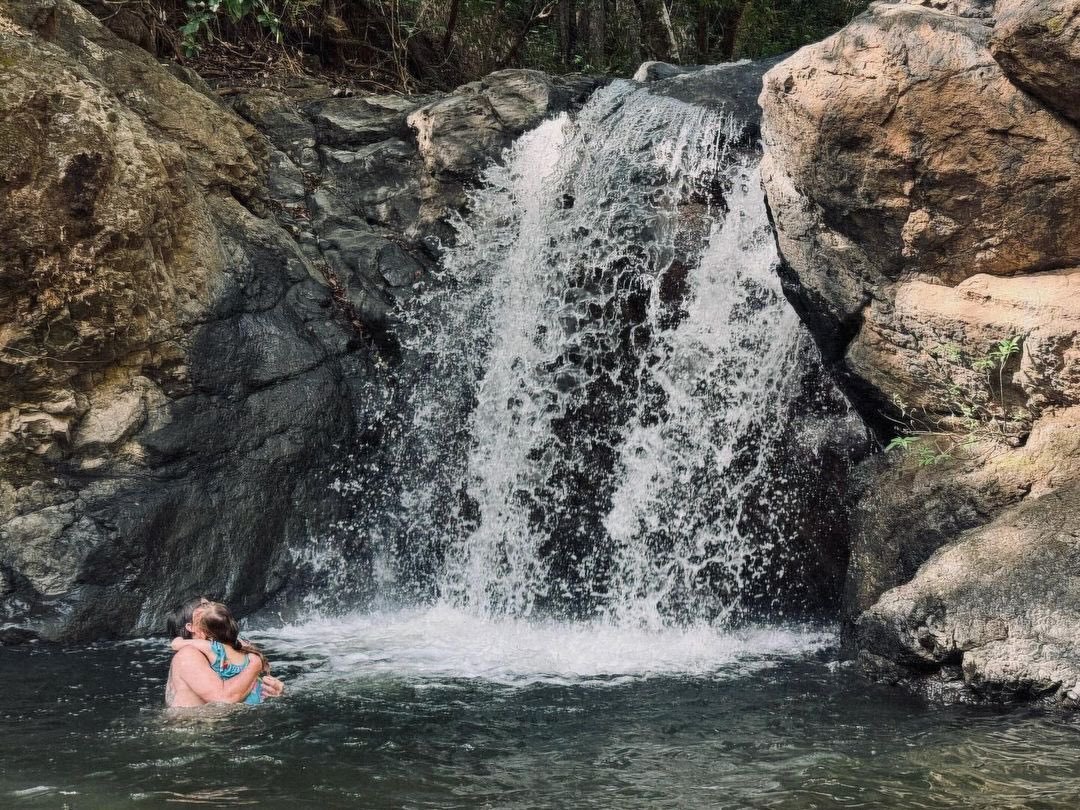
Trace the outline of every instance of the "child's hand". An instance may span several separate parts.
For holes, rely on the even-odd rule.
[[[264,696],[269,698],[276,697],[280,697],[284,692],[284,684],[280,680],[273,676],[269,675],[265,675],[261,677]]]
[[[170,645],[173,650],[176,651],[180,650],[182,647],[186,646],[190,643],[189,640],[184,639],[181,637],[176,637],[171,640]]]

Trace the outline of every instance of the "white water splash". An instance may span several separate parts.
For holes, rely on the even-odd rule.
[[[314,620],[303,624],[251,633],[254,639],[303,666],[298,688],[335,688],[338,683],[389,679],[436,683],[471,679],[518,687],[537,683],[608,686],[653,677],[739,677],[763,669],[782,659],[813,653],[835,645],[833,632],[795,627],[755,627],[728,634],[703,625],[659,631],[615,626],[603,621],[581,622],[525,621],[511,617],[487,617],[443,604],[432,608]]]
[[[521,137],[469,196],[468,215],[457,222],[457,244],[444,253],[440,279],[404,312],[409,380],[399,380],[403,406],[380,444],[385,472],[358,469],[355,490],[371,497],[356,524],[385,607],[433,603],[451,638],[468,639],[485,628],[507,643],[515,632],[559,646],[558,634],[603,637],[597,656],[619,659],[624,646],[656,647],[663,632],[678,649],[684,633],[701,633],[701,646],[727,650],[734,638],[710,629],[737,627],[764,571],[782,555],[788,490],[772,461],[798,385],[803,337],[775,276],[776,255],[754,159],[734,147],[742,126],[724,114],[659,96],[624,81],[597,92],[575,119],[560,115]],[[641,671],[655,651],[625,669]],[[333,585],[341,572],[329,570],[322,578]],[[523,620],[518,631],[502,622]]]

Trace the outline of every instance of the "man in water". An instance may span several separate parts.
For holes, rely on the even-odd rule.
[[[176,652],[171,663],[166,689],[166,705],[171,708],[191,708],[213,703],[243,703],[260,678],[259,667],[251,667],[232,678],[224,679],[214,670],[205,656],[194,647],[184,647]],[[192,622],[201,605],[210,603],[204,596],[191,600],[174,610],[167,621],[169,631],[172,637],[192,638]],[[261,677],[263,697],[278,697],[284,692],[284,684],[276,678],[268,675]]]

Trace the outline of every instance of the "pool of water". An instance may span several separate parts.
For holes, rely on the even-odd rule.
[[[275,808],[806,808],[1073,807],[1080,792],[1080,723],[1066,716],[1032,710],[1001,711],[931,705],[895,689],[871,685],[837,662],[830,632],[803,628],[761,629],[730,635],[706,631],[625,631],[601,626],[484,622],[446,610],[318,621],[256,632],[291,690],[287,698],[268,704],[172,718],[160,708],[169,653],[163,640],[65,647],[40,644],[0,649],[0,808],[253,807]]]

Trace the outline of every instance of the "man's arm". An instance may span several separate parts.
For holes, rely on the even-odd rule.
[[[222,679],[210,666],[203,654],[195,647],[185,646],[175,654],[173,664],[173,672],[200,698],[208,703],[241,703],[252,689],[259,675],[259,667],[250,664],[237,675],[229,679]]]

